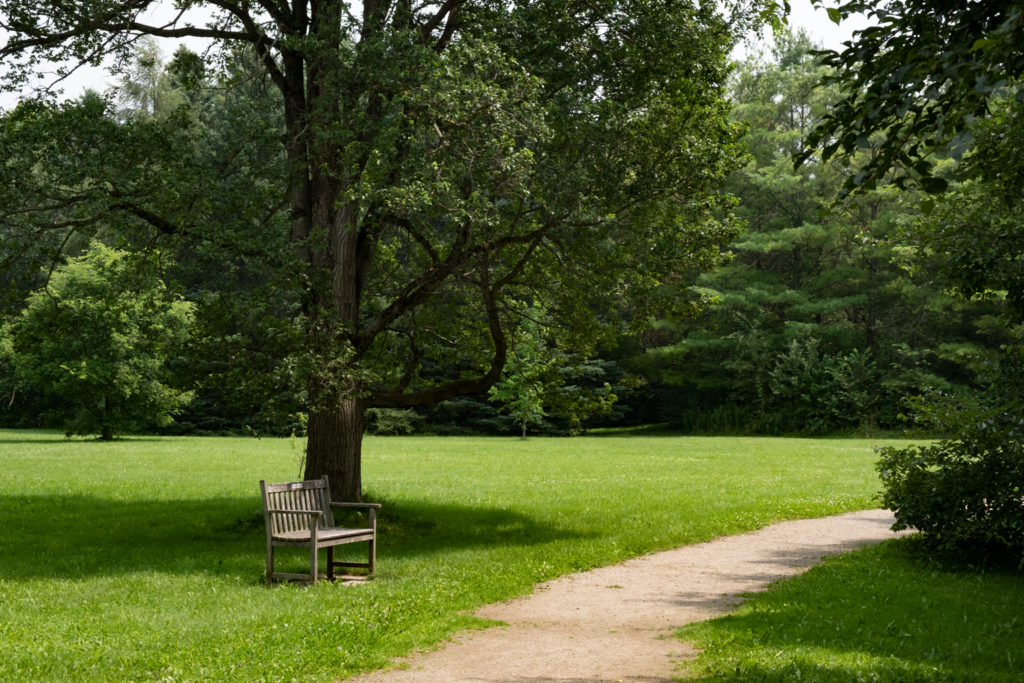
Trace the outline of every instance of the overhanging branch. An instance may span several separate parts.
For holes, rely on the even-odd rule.
[[[455,380],[436,386],[413,392],[375,392],[366,399],[366,407],[389,408],[408,408],[423,405],[430,405],[462,395],[483,393],[499,380],[507,359],[508,347],[507,339],[501,322],[494,289],[484,274],[480,286],[487,314],[489,331],[494,347],[494,351],[489,368],[478,377]]]

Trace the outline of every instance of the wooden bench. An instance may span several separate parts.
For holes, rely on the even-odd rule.
[[[318,578],[318,550],[327,547],[327,578],[333,580],[335,567],[363,568],[373,572],[375,563],[376,527],[376,512],[381,504],[331,502],[328,478],[325,474],[321,479],[295,482],[269,483],[261,480],[260,485],[266,528],[267,549],[266,562],[266,580],[269,585],[273,579],[307,580],[314,584]],[[274,548],[285,546],[309,547],[310,555],[310,571],[308,575],[274,571]],[[334,562],[334,546],[362,541],[369,541],[368,563]],[[332,508],[362,508],[368,511],[368,526],[364,528],[345,528],[335,526]]]

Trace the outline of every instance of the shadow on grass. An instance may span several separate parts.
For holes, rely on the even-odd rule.
[[[381,551],[403,558],[443,553],[456,549],[527,546],[585,537],[577,531],[569,531],[539,522],[528,515],[500,508],[486,508],[447,503],[420,501],[409,501],[396,505],[385,503],[378,521]]]
[[[585,436],[592,437],[671,437],[676,438],[689,435],[677,428],[673,428],[668,422],[635,426],[602,428],[587,431]]]
[[[14,437],[8,436],[0,437],[0,444],[23,445],[58,445],[65,446],[71,443],[76,444],[92,444],[108,446],[119,444],[148,443],[166,442],[169,437],[149,436],[126,436],[104,441],[98,437],[76,436],[68,437],[62,434],[55,433],[51,435],[44,435],[33,437]]]
[[[92,576],[112,576],[148,571],[179,574],[196,573],[260,580],[264,568],[265,534],[258,498],[221,498],[180,500],[120,501],[85,495],[21,496],[0,495],[0,576],[7,580],[73,578]],[[388,558],[407,558],[473,548],[529,546],[577,536],[509,510],[420,502],[386,505],[379,516],[378,561],[386,564]],[[365,545],[352,544],[361,554]]]
[[[752,599],[752,609],[682,629],[682,638],[710,639],[714,666],[702,680],[806,680],[843,682],[852,680],[907,681],[1024,681],[1024,619],[1024,571],[970,572],[943,566],[918,555],[919,541],[911,536],[836,559]],[[726,648],[719,659],[718,644]]]
[[[830,664],[821,662],[816,655],[786,658],[785,664],[768,664],[745,662],[727,674],[717,675],[713,674],[697,679],[703,681],[734,681],[738,682],[755,681],[813,681],[817,683],[848,683],[856,681],[876,681],[880,683],[965,683],[969,681],[981,681],[1010,683],[1021,679],[991,677],[991,674],[970,676],[968,672],[953,671],[937,666],[924,667],[912,665],[895,657],[887,662],[844,664]]]

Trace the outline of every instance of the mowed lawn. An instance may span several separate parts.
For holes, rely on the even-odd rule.
[[[0,430],[0,680],[332,680],[387,665],[391,658],[438,642],[457,629],[485,625],[464,611],[527,591],[535,583],[568,572],[610,564],[630,556],[756,528],[783,519],[827,515],[876,505],[875,448],[891,441],[687,437],[621,434],[562,439],[395,437],[365,439],[364,484],[368,499],[382,502],[378,573],[363,585],[263,586],[264,537],[257,481],[297,479],[299,446],[289,439],[137,437],[107,444],[42,432]],[[301,571],[304,555],[298,550],[284,561]]]
[[[801,576],[779,583],[748,601],[733,614],[682,628],[679,637],[697,644],[704,652],[697,660],[686,665],[687,676],[704,681],[743,683],[750,681],[809,681],[844,683],[852,681],[952,683],[1024,683],[1024,572],[1012,567],[972,568],[962,562],[938,561],[912,536],[828,559]]]

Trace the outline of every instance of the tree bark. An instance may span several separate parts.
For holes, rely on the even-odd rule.
[[[304,479],[315,479],[325,474],[329,477],[332,500],[353,502],[361,500],[361,447],[363,435],[365,406],[361,398],[343,399],[338,407],[312,410],[309,419],[309,434],[306,457]]]
[[[110,414],[112,411],[114,402],[109,395],[104,397],[103,406],[103,412],[100,439],[104,441],[112,441],[114,438],[114,433],[112,425],[108,422]]]
[[[309,217],[306,238],[313,240],[300,250],[309,266],[306,310],[310,348],[326,373],[337,358],[340,340],[350,339],[358,328],[359,288],[355,244],[358,233],[351,206],[339,201],[349,180],[348,170],[339,166],[338,142],[327,137],[310,137],[310,130],[326,130],[339,119],[344,93],[340,85],[342,65],[337,60],[336,48],[341,40],[342,3],[337,0],[311,0],[309,16],[310,36],[320,42],[320,48],[308,56],[305,100],[306,119],[296,119],[295,139],[304,142],[305,164],[295,164],[302,171],[290,179],[308,188],[308,194],[295,193],[292,198],[293,212],[302,213],[297,201],[305,201]],[[358,381],[342,392],[337,385],[347,381],[336,377],[312,377],[309,388],[310,410],[304,479],[315,479],[325,474],[329,476],[332,500],[361,501],[361,452],[365,407]],[[298,234],[293,225],[293,240]]]

